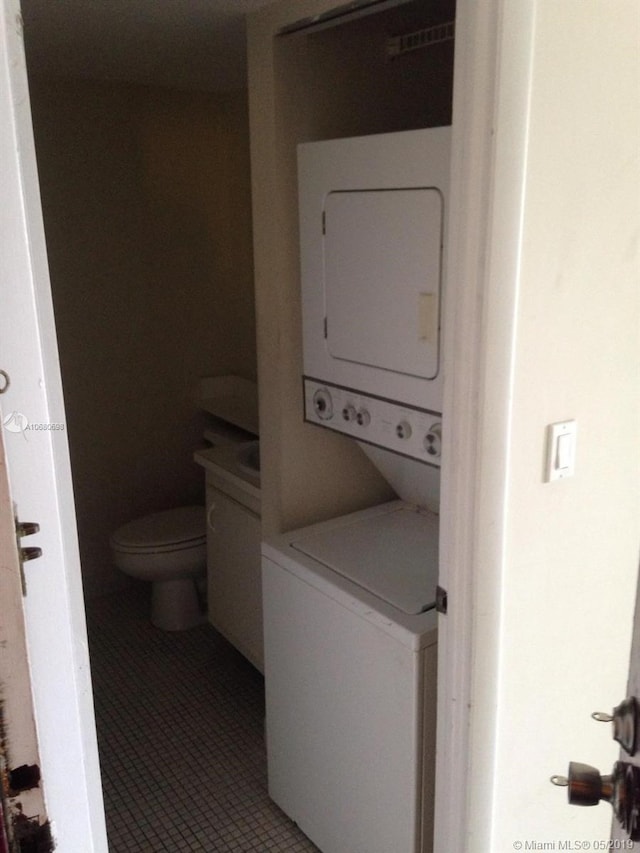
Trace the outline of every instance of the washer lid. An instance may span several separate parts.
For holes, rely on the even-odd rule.
[[[348,521],[343,525],[292,542],[290,547],[312,558],[408,614],[418,614],[434,607],[438,577],[438,550],[439,518],[436,514],[406,506],[402,506],[385,514]]]
[[[201,506],[191,506],[178,508],[155,513],[133,521],[124,525],[115,532],[112,537],[113,544],[128,548],[148,548],[154,546],[166,546],[177,545],[201,539],[206,536],[206,521],[205,508]]]

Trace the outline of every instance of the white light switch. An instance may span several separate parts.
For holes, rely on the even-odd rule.
[[[549,482],[573,476],[575,472],[576,438],[577,425],[574,420],[547,425],[547,459],[545,480]]]

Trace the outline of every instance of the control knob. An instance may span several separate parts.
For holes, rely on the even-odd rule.
[[[330,420],[333,415],[333,407],[331,393],[325,388],[320,388],[314,393],[313,400],[313,407],[316,414],[321,420]]]
[[[371,418],[370,414],[367,409],[361,408],[357,413],[356,417],[357,423],[361,426],[367,427],[370,424]]]
[[[423,443],[425,449],[428,455],[433,458],[440,458],[441,452],[442,424],[439,422],[434,422],[426,433]]]
[[[355,407],[352,404],[348,404],[343,407],[342,411],[342,415],[343,419],[347,422],[351,422],[356,420],[357,414]]]
[[[412,429],[410,424],[405,420],[404,420],[397,424],[396,429],[396,434],[400,439],[405,440],[410,438],[412,434]]]

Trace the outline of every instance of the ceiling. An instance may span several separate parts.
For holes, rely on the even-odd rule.
[[[205,90],[226,90],[246,86],[245,17],[247,13],[267,4],[273,0],[21,0],[29,73],[34,74],[133,82],[141,84]]]

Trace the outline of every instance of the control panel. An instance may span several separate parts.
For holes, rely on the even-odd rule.
[[[440,467],[442,431],[441,414],[424,409],[406,406],[389,400],[305,377],[304,388],[305,421],[345,434],[356,439],[436,467]]]

